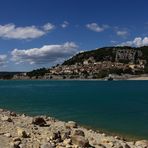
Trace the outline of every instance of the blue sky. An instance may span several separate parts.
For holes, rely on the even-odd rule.
[[[147,8],[148,4],[148,0],[1,0],[0,3],[0,71],[26,71],[41,67],[49,67],[58,63],[81,51],[94,49],[100,47],[107,46],[120,45],[141,46],[148,45],[148,12]]]

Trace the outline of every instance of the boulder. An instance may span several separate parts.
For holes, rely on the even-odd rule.
[[[70,145],[72,141],[71,139],[65,139],[63,142],[64,145]]]
[[[118,136],[113,137],[118,140],[120,140],[122,139]]]
[[[141,141],[136,141],[135,144],[136,146],[141,147],[148,147],[148,141],[146,140],[139,140]]]
[[[106,137],[107,135],[104,133],[102,133],[102,136]]]
[[[37,125],[42,126],[46,125],[46,120],[45,122],[44,118],[40,117],[34,117],[32,123],[33,124]]]
[[[74,135],[82,136],[85,137],[85,135],[83,131],[81,130],[75,130],[73,134]]]
[[[59,139],[61,142],[61,134],[58,130],[58,132],[52,132],[51,136],[50,137],[51,140],[55,140]]]
[[[15,112],[10,112],[10,115],[16,117],[17,116]]]
[[[12,119],[11,118],[7,116],[5,116],[1,117],[1,120],[4,121],[12,122]]]
[[[20,144],[19,147],[22,148],[26,148],[27,147],[26,144]]]
[[[26,114],[22,114],[21,117],[25,118],[26,116]]]
[[[77,135],[71,137],[72,143],[73,144],[78,145],[80,147],[90,147],[88,139],[87,139],[82,136],[75,136]]]
[[[14,143],[16,141],[20,141],[22,140],[18,137],[17,137],[13,138]]]
[[[77,128],[77,123],[73,121],[68,121],[68,123],[66,123],[66,127],[69,128]]]
[[[29,134],[23,129],[22,128],[18,128],[17,131],[19,137],[25,138],[29,138]]]
[[[10,148],[20,148],[19,144],[21,143],[11,142],[10,144]]]
[[[67,131],[62,133],[61,134],[61,139],[63,140],[71,138],[70,137],[71,131]]]

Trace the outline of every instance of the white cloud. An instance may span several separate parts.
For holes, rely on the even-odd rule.
[[[7,55],[0,55],[0,66],[4,66],[7,62]]]
[[[55,27],[53,24],[49,23],[48,23],[44,25],[43,28],[45,31],[49,31],[54,29]]]
[[[61,23],[61,27],[64,28],[68,27],[69,26],[69,22],[65,21],[64,21],[62,25]]]
[[[101,26],[96,23],[89,23],[91,24],[87,24],[86,27],[90,30],[96,32],[101,32],[108,28],[109,26],[107,25],[103,25]]]
[[[15,49],[11,52],[12,58],[12,60],[16,62],[16,63],[29,62],[31,64],[41,64],[52,63],[56,63],[58,61],[64,60],[64,59],[69,57],[77,52],[78,46],[73,42],[65,42],[67,43],[56,45],[44,45],[43,47],[39,48],[25,49],[21,50],[19,49]]]
[[[0,36],[1,38],[14,39],[32,39],[40,37],[46,34],[48,30],[49,31],[53,29],[53,25],[49,23],[45,25],[44,24],[44,29],[47,29],[45,30],[39,29],[38,27],[34,26],[18,27],[15,26],[15,24],[12,24],[0,25]]]
[[[148,37],[140,38],[142,37],[136,37],[133,41],[129,41],[122,43],[121,42],[121,46],[134,46],[139,47],[144,46],[148,46]]]
[[[128,31],[118,31],[116,32],[118,36],[124,37],[128,35],[129,34]]]

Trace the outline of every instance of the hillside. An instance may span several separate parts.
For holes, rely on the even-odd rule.
[[[26,79],[80,79],[98,79],[107,78],[111,77],[116,79],[128,79],[124,77],[128,74],[131,78],[132,75],[136,75],[147,74],[148,72],[148,46],[140,47],[139,48],[131,47],[123,46],[125,47],[106,47],[80,53],[65,61],[63,64],[52,67],[48,69],[44,68],[39,69],[28,72],[26,76],[29,77]]]
[[[64,62],[63,65],[73,65],[77,63],[83,63],[85,59],[86,60],[93,57],[96,62],[103,61],[109,61],[116,62],[118,60],[122,63],[134,62],[135,64],[136,60],[141,59],[148,61],[148,46],[140,47],[141,48],[137,48],[125,46],[123,47],[107,47],[101,48],[94,50],[83,52],[76,55]],[[138,54],[141,50],[141,54],[138,55]],[[120,57],[118,56],[122,56],[122,58]]]

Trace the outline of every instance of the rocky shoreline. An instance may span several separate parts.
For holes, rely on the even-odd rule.
[[[0,110],[0,148],[148,148],[148,142],[147,140],[135,141],[127,141],[123,138],[116,136],[111,136],[101,132],[98,132],[79,126],[76,122],[72,121],[66,122],[60,121],[50,117],[42,116],[31,117],[24,114],[17,114],[14,112],[9,111],[1,109]]]

